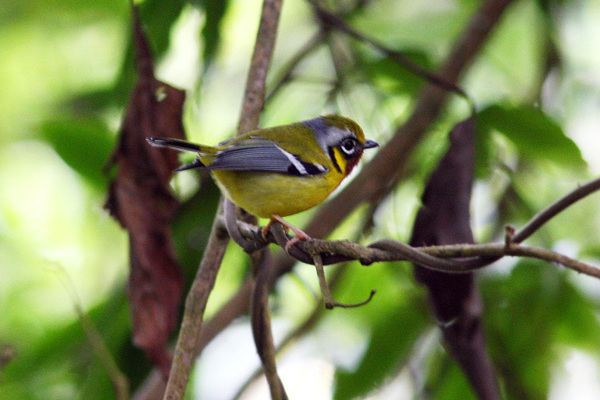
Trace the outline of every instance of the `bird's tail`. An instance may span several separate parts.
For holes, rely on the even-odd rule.
[[[169,148],[180,151],[191,152],[205,152],[206,147],[202,146],[182,140],[170,138],[160,137],[150,137],[146,139],[152,146],[159,147],[164,147]]]
[[[162,137],[151,137],[146,139],[152,146],[168,148],[179,151],[200,153],[207,154],[211,154],[215,152],[214,148],[207,146],[203,146],[182,140]],[[201,161],[199,155],[193,162],[178,168],[174,171],[179,171],[205,167],[205,164]]]

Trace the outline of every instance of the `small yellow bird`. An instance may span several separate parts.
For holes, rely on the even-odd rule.
[[[350,119],[335,115],[328,115],[288,125],[255,130],[223,142],[214,147],[199,145],[176,139],[157,137],[148,138],[148,142],[154,146],[171,148],[176,150],[198,153],[195,161],[176,170],[178,171],[196,168],[210,170],[214,178],[224,195],[234,203],[257,217],[270,218],[270,223],[262,230],[265,235],[272,222],[277,221],[295,232],[298,237],[288,244],[309,238],[305,233],[286,222],[282,217],[302,212],[319,204],[349,175],[360,159],[364,150],[379,146],[376,142],[366,139],[360,126]]]

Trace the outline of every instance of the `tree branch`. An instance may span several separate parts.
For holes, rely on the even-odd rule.
[[[202,347],[199,342],[204,312],[208,296],[212,290],[229,238],[225,235],[217,217],[213,225],[204,256],[186,299],[185,309],[171,370],[164,398],[170,400],[178,400],[183,398],[189,377],[190,370],[195,359],[200,352]],[[282,0],[264,0],[256,42],[250,66],[238,129],[238,135],[256,128],[258,124],[260,113],[263,107],[267,73],[274,47],[281,8]],[[218,216],[223,211],[221,207]]]
[[[332,241],[315,239],[299,242],[290,249],[290,254],[305,263],[313,264],[315,256],[319,256],[322,264],[331,264],[343,261],[358,260],[364,265],[369,265],[375,262],[388,261],[410,261],[438,271],[457,273],[470,271],[484,267],[504,256],[519,256],[535,258],[559,264],[565,267],[590,276],[600,278],[599,268],[546,249],[520,245],[520,241],[530,236],[560,212],[584,198],[600,189],[600,177],[579,187],[562,197],[532,218],[522,229],[515,233],[512,227],[507,228],[508,233],[504,243],[446,245],[442,246],[415,247],[390,239],[382,239],[366,247],[347,241]],[[265,246],[269,243],[276,243],[285,248],[286,241],[269,233],[268,238],[263,238],[258,227],[252,225],[240,223],[239,229],[243,235],[255,241],[262,241],[256,246]]]
[[[166,389],[164,399],[169,400],[178,400],[183,399],[192,366],[199,351],[198,339],[203,319],[204,312],[209,295],[213,288],[220,265],[222,261],[229,238],[216,218],[211,232],[202,261],[186,298],[184,314]]]
[[[272,400],[287,400],[288,398],[278,373],[275,359],[276,351],[272,334],[268,300],[269,290],[269,286],[266,280],[269,274],[269,270],[272,266],[270,258],[270,253],[268,250],[260,253],[262,259],[256,272],[255,282],[252,298],[252,307],[251,320],[253,335],[257,352],[261,360],[263,369],[269,388]]]
[[[537,214],[522,228],[512,237],[512,242],[520,243],[526,239],[543,225],[555,216],[574,203],[592,193],[600,189],[600,177],[579,187],[567,195],[561,198]]]
[[[336,263],[342,261],[358,260],[364,265],[370,265],[377,262],[388,261],[408,261],[420,264],[427,268],[438,271],[453,273],[462,273],[482,268],[504,256],[519,256],[539,259],[559,264],[565,267],[593,277],[600,278],[600,268],[571,258],[553,251],[537,247],[526,246],[513,242],[508,245],[504,243],[472,244],[463,244],[421,247],[412,247],[406,244],[390,239],[379,240],[366,247],[350,241],[332,241],[317,239],[311,239],[296,244],[303,252],[336,259]],[[255,234],[261,228],[248,226],[242,230],[249,229]],[[269,236],[268,240],[275,240]]]

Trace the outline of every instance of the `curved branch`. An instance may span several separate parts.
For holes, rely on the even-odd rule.
[[[376,293],[376,290],[371,290],[369,297],[365,300],[361,302],[357,303],[347,304],[349,303],[340,303],[334,299],[331,291],[326,279],[325,273],[323,268],[323,264],[321,255],[317,252],[312,254],[314,266],[315,265],[320,287],[325,303],[325,308],[332,309],[336,307],[343,308],[354,308],[362,306],[370,302]]]
[[[268,299],[269,289],[266,279],[272,266],[270,259],[270,251],[256,253],[260,259],[257,263],[257,269],[252,299],[251,324],[256,350],[260,358],[271,395],[271,400],[287,400],[288,397],[277,371],[276,361],[275,363],[276,350],[272,333]]]
[[[472,244],[464,244],[418,247],[412,247],[406,244],[390,239],[379,240],[366,247],[350,241],[333,241],[317,239],[310,239],[296,244],[291,250],[298,248],[304,254],[313,254],[329,261],[333,259],[343,261],[358,260],[364,265],[370,265],[377,262],[388,261],[408,261],[419,264],[427,268],[439,271],[453,273],[462,273],[482,268],[505,256],[519,256],[539,259],[559,264],[565,267],[590,276],[600,278],[600,268],[571,258],[547,249],[522,245],[514,242],[502,243]],[[254,237],[261,231],[259,227],[240,223],[241,233]],[[266,240],[285,248],[286,240],[269,235]],[[302,257],[301,261],[313,265],[314,255],[308,260]],[[320,261],[325,265],[335,263]]]
[[[438,271],[458,273],[478,269],[508,255],[536,258],[559,264],[584,274],[600,278],[600,269],[596,267],[546,249],[520,245],[521,241],[530,236],[546,223],[563,210],[600,189],[600,177],[579,187],[556,201],[532,218],[522,229],[515,233],[513,228],[508,228],[505,243],[447,245],[443,246],[415,247],[390,239],[380,240],[366,247],[347,241],[333,241],[314,239],[301,242],[291,248],[290,254],[302,262],[313,264],[316,256],[324,265],[342,261],[359,260],[364,265],[382,261],[410,261]],[[282,229],[276,236],[270,235],[256,246],[263,246],[269,242],[285,246],[287,239]],[[252,238],[257,238],[259,229],[252,225],[240,223],[240,234]]]
[[[520,243],[530,236],[543,225],[555,216],[571,205],[592,193],[600,189],[600,177],[579,187],[571,192],[567,195],[561,198],[537,214],[522,228],[512,236],[512,242]]]
[[[230,200],[224,199],[223,209],[224,208],[225,227],[231,239],[245,251],[248,253],[252,253],[266,246],[261,244],[261,240],[251,240],[244,237],[237,224],[236,207]]]
[[[507,255],[527,257],[534,258],[562,265],[577,272],[600,279],[600,268],[566,256],[550,250],[542,248],[526,246],[517,244],[518,245],[511,245],[506,251]]]

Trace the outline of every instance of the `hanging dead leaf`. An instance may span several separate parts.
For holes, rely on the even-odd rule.
[[[182,121],[182,112],[185,96],[184,92],[155,79],[151,52],[134,8],[134,42],[136,47],[138,79],[130,98],[130,104],[119,137],[119,143],[109,163],[118,165],[118,171],[110,186],[105,206],[129,233],[131,267],[128,290],[133,321],[133,340],[136,346],[142,348],[153,362],[167,374],[170,367],[171,357],[167,349],[167,341],[177,324],[182,288],[182,275],[176,261],[175,251],[171,236],[170,221],[179,203],[170,193],[168,183],[173,170],[178,164],[175,153],[151,147],[145,139],[152,136],[166,136],[185,139]]]
[[[500,399],[496,374],[486,351],[483,322],[483,305],[472,273],[454,274],[436,271],[415,264],[415,273],[417,280],[428,288],[429,298],[443,333],[446,344],[465,372],[479,399]],[[410,244],[416,246],[474,243],[473,235],[470,226],[470,204],[475,154],[475,124],[472,117],[456,125],[450,135],[450,147],[431,176],[422,197],[422,206],[417,215]]]

